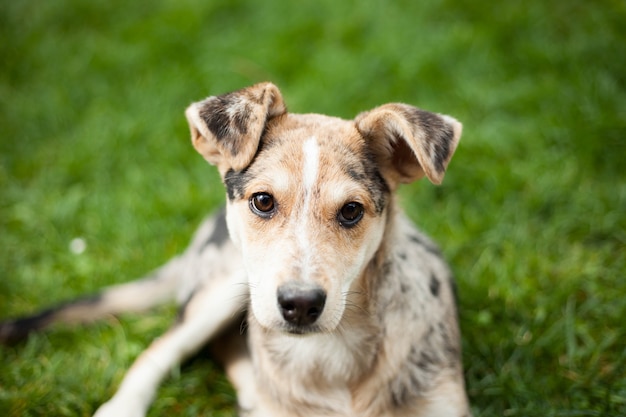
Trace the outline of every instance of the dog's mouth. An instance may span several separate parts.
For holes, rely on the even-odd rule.
[[[296,336],[303,336],[311,334],[316,334],[324,332],[323,328],[321,326],[313,324],[311,325],[296,325],[288,323],[283,323],[281,330],[286,333]]]

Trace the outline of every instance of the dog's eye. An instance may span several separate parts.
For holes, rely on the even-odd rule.
[[[257,215],[261,217],[268,218],[274,213],[275,209],[275,204],[273,196],[267,193],[257,193],[252,196],[249,201],[251,211]]]
[[[349,202],[342,207],[339,212],[337,217],[340,224],[345,227],[349,228],[356,225],[362,218],[364,213],[364,209],[361,203],[354,202]]]

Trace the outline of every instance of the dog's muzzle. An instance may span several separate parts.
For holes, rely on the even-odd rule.
[[[326,294],[324,290],[317,286],[300,283],[289,283],[279,287],[277,291],[277,296],[278,306],[285,321],[296,328],[303,328],[313,325],[321,315],[323,311],[326,299]]]

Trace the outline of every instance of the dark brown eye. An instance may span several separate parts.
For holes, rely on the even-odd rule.
[[[355,226],[362,218],[364,213],[364,209],[361,203],[354,202],[349,202],[342,207],[339,212],[337,216],[339,223],[344,227],[349,228]]]
[[[261,217],[265,218],[269,218],[274,213],[275,209],[275,204],[273,196],[267,193],[257,193],[252,196],[249,201],[249,204],[252,212]]]

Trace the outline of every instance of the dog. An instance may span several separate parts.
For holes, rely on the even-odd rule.
[[[453,277],[437,246],[414,227],[397,205],[393,196],[398,186],[424,177],[439,185],[461,136],[462,125],[452,117],[428,112],[406,104],[390,103],[360,114],[350,121],[324,115],[288,113],[279,89],[269,82],[192,103],[186,110],[193,146],[220,174],[226,189],[226,208],[203,222],[185,252],[141,280],[106,288],[99,295],[71,302],[28,317],[0,323],[0,342],[14,342],[58,322],[84,322],[127,311],[142,311],[176,297],[181,306],[177,323],[138,357],[113,397],[96,411],[96,417],[145,416],[157,388],[172,368],[207,344],[211,346],[235,389],[241,417],[297,417],[470,416],[462,366],[460,338]]]

